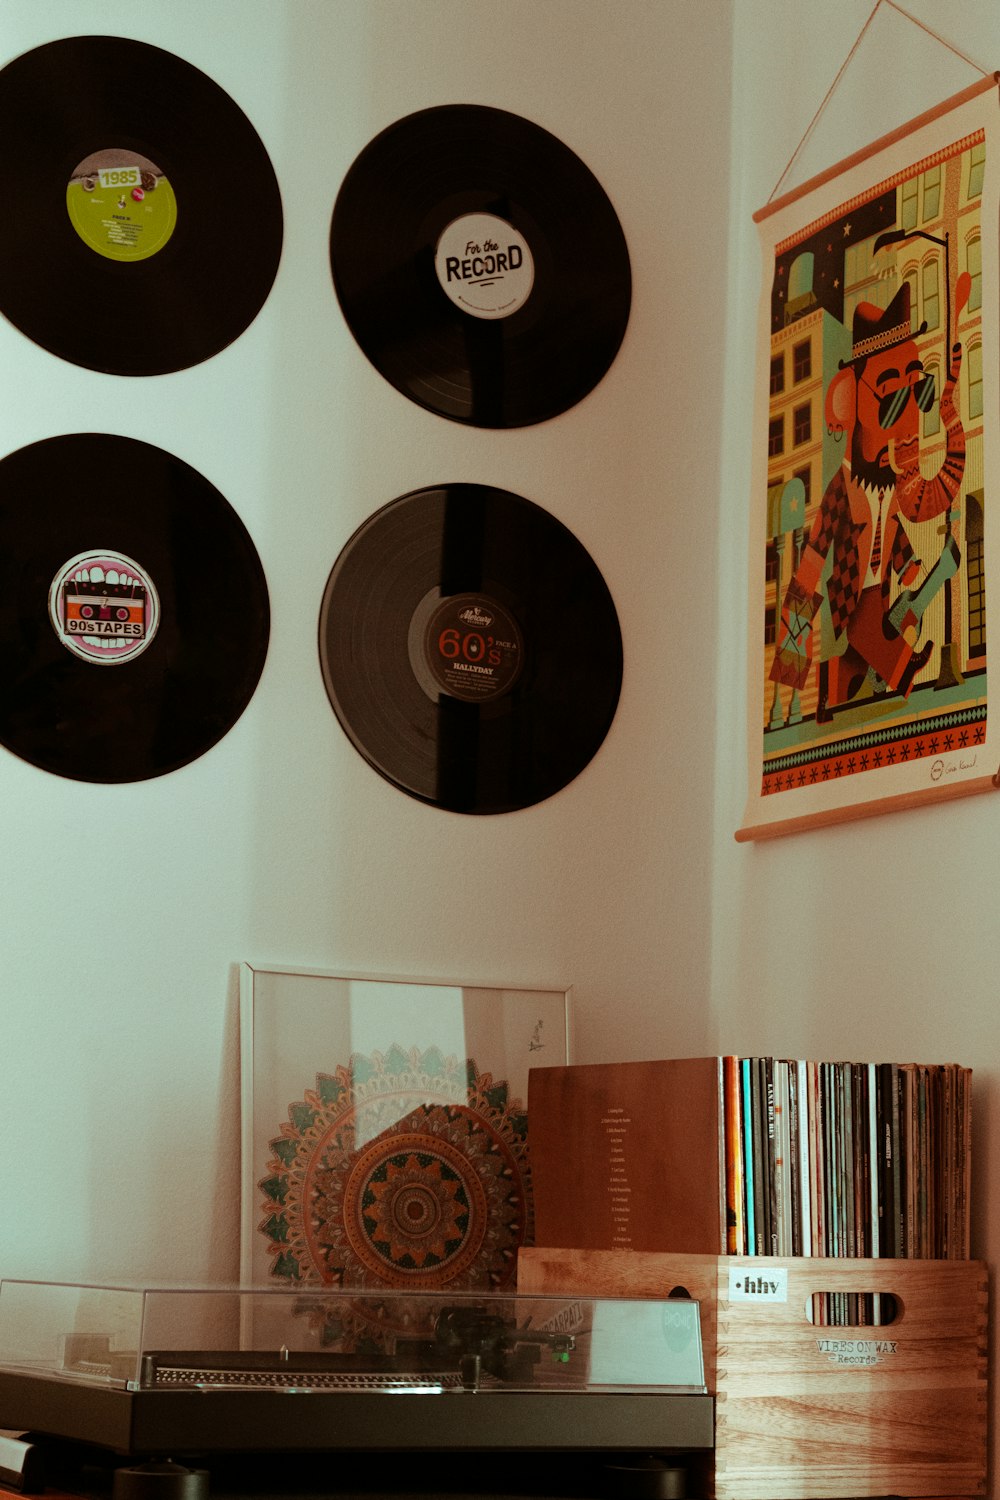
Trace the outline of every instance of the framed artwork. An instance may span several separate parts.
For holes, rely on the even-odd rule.
[[[529,1067],[568,1061],[569,996],[567,990],[521,990],[242,965],[241,982],[242,1180],[241,1277],[243,1284],[307,1291],[323,1287],[466,1293],[514,1288],[518,1247],[533,1242],[533,1213],[526,1104]]]
[[[750,594],[748,725],[749,792],[740,840],[991,789],[1000,759],[995,710],[989,715],[988,651],[996,613],[997,497],[998,87],[991,76],[756,214],[764,276],[758,327]]]

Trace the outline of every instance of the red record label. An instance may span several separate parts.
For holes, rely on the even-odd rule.
[[[495,698],[510,690],[520,673],[523,651],[519,630],[513,616],[498,603],[483,596],[469,594],[446,598],[432,616],[427,628],[425,646],[430,673],[442,690],[459,699],[474,701]]]

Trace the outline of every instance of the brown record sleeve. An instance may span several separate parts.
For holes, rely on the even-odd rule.
[[[722,1058],[705,1057],[533,1069],[529,1075],[529,1141],[535,1209],[535,1242],[541,1246],[721,1254],[726,1250],[726,1203]]]

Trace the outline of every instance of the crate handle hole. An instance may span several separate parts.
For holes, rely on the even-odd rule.
[[[903,1310],[902,1299],[891,1292],[854,1292],[838,1290],[813,1292],[805,1303],[805,1319],[815,1326],[864,1327],[881,1327],[893,1324],[901,1318]]]

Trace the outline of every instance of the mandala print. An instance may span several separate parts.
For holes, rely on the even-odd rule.
[[[474,1061],[443,1056],[437,1048],[405,1050],[394,1045],[386,1054],[354,1055],[347,1065],[317,1076],[316,1087],[289,1108],[289,1118],[272,1142],[266,1177],[259,1182],[265,1215],[258,1227],[270,1243],[271,1275],[303,1290],[322,1286],[354,1289],[467,1292],[500,1290],[514,1280],[518,1246],[530,1242],[532,1222],[526,1115],[522,1104],[509,1098],[507,1085],[477,1071]]]

